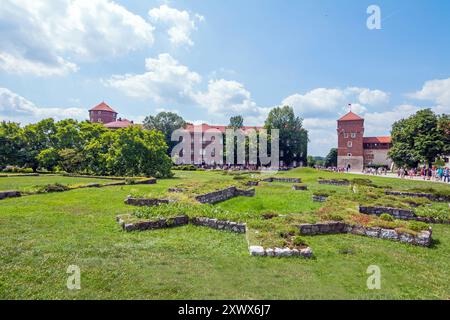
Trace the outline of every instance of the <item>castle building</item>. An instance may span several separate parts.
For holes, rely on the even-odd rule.
[[[365,167],[376,166],[384,166],[390,168],[392,165],[392,161],[388,156],[388,152],[392,145],[390,136],[374,137],[364,137],[364,119],[356,114],[350,111],[339,119],[337,121],[338,149],[338,158],[337,167],[344,168],[350,171],[362,171]]]
[[[110,129],[116,129],[125,128],[134,125],[134,122],[126,119],[117,118],[118,113],[114,110],[107,104],[103,102],[89,110],[90,122],[95,123],[102,123],[106,127]]]

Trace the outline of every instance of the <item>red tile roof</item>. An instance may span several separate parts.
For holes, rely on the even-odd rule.
[[[383,136],[379,137],[364,137],[363,139],[363,143],[391,143],[392,141],[391,137],[389,136]]]
[[[101,103],[89,110],[90,111],[106,111],[116,113],[118,112],[115,111],[108,105],[104,102]]]
[[[126,119],[119,119],[119,120],[105,124],[105,127],[112,129],[115,129],[126,128],[135,124],[133,122]]]
[[[363,120],[363,118],[354,113],[350,111],[339,119],[337,120],[340,121],[350,121],[359,120]]]
[[[203,131],[203,132],[211,129],[215,129],[221,131],[219,132],[225,133],[225,132],[228,127],[229,126],[219,125],[211,125],[204,123],[199,125],[195,125],[190,123],[188,123],[185,129],[189,131],[190,132],[194,132],[194,129],[199,131]],[[251,129],[258,130],[262,129],[264,127],[252,126],[244,126],[242,127],[243,131],[246,131]]]

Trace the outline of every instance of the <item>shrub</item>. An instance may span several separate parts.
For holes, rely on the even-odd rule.
[[[174,170],[191,171],[196,171],[198,168],[194,165],[190,164],[186,164],[188,165],[180,165],[176,166],[173,168]]]
[[[380,215],[380,219],[384,221],[393,221],[394,219],[390,214],[384,213]]]
[[[335,221],[343,221],[344,219],[345,218],[341,215],[337,213],[329,213],[324,216],[325,221],[326,220]]]
[[[399,228],[403,226],[403,223],[398,221],[387,221],[379,219],[372,221],[368,224],[368,226],[373,227],[378,227],[386,229],[394,229]]]
[[[425,223],[418,221],[410,221],[408,225],[409,229],[419,232],[423,230],[427,230],[429,227],[429,225]]]
[[[33,173],[33,169],[31,168],[22,168],[15,166],[6,166],[3,170],[3,172],[8,173]]]
[[[331,191],[323,190],[319,190],[314,192],[313,191],[313,195],[318,196],[326,197],[330,196],[335,193],[335,190],[329,190]]]
[[[302,237],[298,236],[295,236],[293,240],[293,244],[296,246],[303,246],[307,245],[307,243]]]
[[[42,186],[37,186],[37,192],[40,193],[60,192],[66,191],[70,189],[68,186],[60,184],[61,183],[57,183],[53,184],[50,184]]]
[[[133,178],[126,178],[125,180],[125,184],[128,185],[132,185],[136,184],[137,180]]]

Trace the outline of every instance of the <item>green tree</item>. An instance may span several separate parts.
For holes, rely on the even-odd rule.
[[[21,161],[23,155],[25,144],[23,130],[18,123],[8,122],[4,121],[0,123],[0,167],[3,167],[7,165],[19,165]]]
[[[242,116],[240,115],[236,116],[232,116],[230,119],[229,125],[228,126],[229,128],[238,129],[242,128],[244,125],[244,120]]]
[[[60,160],[60,157],[57,149],[51,147],[46,149],[45,149],[40,152],[37,157],[37,159],[41,168],[44,168],[50,171],[53,171],[58,164]]]
[[[279,142],[280,158],[286,166],[290,164],[294,161],[306,163],[307,161],[307,154],[308,132],[307,130],[303,128],[303,119],[299,117],[295,116],[293,109],[287,105],[283,107],[278,107],[271,110],[265,122],[265,128],[270,131],[273,129],[279,129]]]
[[[337,148],[331,148],[329,152],[325,159],[324,164],[325,167],[337,167],[337,157],[338,155]]]
[[[24,150],[22,156],[20,160],[20,165],[32,168],[35,172],[39,167],[39,163],[38,156],[42,150],[48,149],[54,145],[54,141],[56,129],[56,127],[53,119],[50,118],[42,120],[35,124],[31,124],[24,127],[23,131],[24,139]]]
[[[308,155],[307,158],[307,165],[310,167],[314,167],[314,166],[316,163],[315,158],[314,160],[313,156]]]
[[[446,127],[448,123],[448,116],[444,115],[440,117],[435,114],[429,109],[424,109],[417,112],[408,118],[395,122],[393,125],[391,133],[392,139],[392,147],[389,152],[389,156],[394,162],[398,166],[416,167],[419,162],[426,162],[430,167],[437,157],[443,155],[449,150],[448,147],[449,140]]]
[[[164,135],[160,131],[152,130],[144,130],[138,127],[134,126],[115,131],[113,135],[114,138],[106,156],[106,165],[111,175],[136,176],[145,175],[143,176],[166,177],[170,177],[172,162],[170,158],[167,154],[167,146],[164,139]]]
[[[175,130],[185,128],[186,124],[185,120],[177,114],[172,112],[161,112],[154,116],[149,116],[145,118],[144,123],[144,128],[150,130],[157,130],[163,133],[165,140],[166,144],[168,147],[167,154],[168,152],[169,156],[173,148],[178,142],[176,141],[171,141],[171,135]]]

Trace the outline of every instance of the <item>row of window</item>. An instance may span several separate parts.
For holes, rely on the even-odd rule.
[[[344,133],[344,138],[348,138],[349,137],[349,133],[345,132]],[[356,138],[356,133],[352,133],[350,134],[351,138]]]

